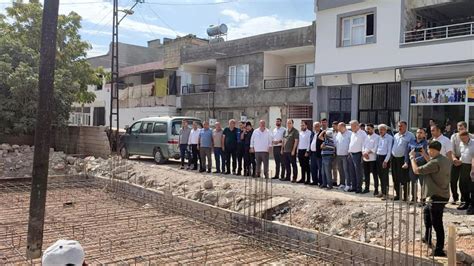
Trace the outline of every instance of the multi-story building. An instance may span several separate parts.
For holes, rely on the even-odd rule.
[[[452,123],[462,120],[468,120],[472,131],[474,127],[474,87],[469,87],[469,78],[474,76],[474,1],[462,0],[315,0],[317,45],[316,50],[316,84],[315,93],[317,100],[314,104],[316,120],[325,117],[331,120],[347,121],[357,119],[364,122],[383,123],[393,126],[400,120],[407,120],[412,128],[426,126],[430,117],[441,123]]]
[[[176,115],[180,106],[180,99],[177,95],[179,78],[175,73],[181,63],[180,51],[183,47],[203,45],[207,44],[207,40],[196,38],[193,34],[173,39],[165,38],[162,44],[160,39],[148,41],[148,46],[144,47],[120,43],[119,48],[119,126],[123,127],[130,124],[135,120],[151,116],[167,116]],[[88,90],[96,93],[96,99],[93,103],[85,105],[83,114],[80,104],[75,103],[70,119],[72,124],[95,125],[109,125],[110,103],[110,85],[105,83],[101,86],[89,86]],[[106,71],[110,71],[111,56],[110,51],[105,55],[87,59],[93,67],[102,66]]]
[[[208,45],[183,49],[181,53],[182,64],[177,73],[180,78],[180,91],[182,103],[182,115],[199,117],[204,120],[210,120],[214,119],[226,125],[229,118],[248,120],[257,123],[261,118],[271,122],[269,126],[273,126],[276,118],[292,118],[298,122],[302,120],[312,120],[313,115],[310,94],[314,84],[314,68],[315,35],[314,24],[304,27],[258,35],[230,41],[210,43]]]

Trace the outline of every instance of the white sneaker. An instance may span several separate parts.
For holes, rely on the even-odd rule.
[[[344,190],[346,186],[343,184],[342,183],[339,187],[339,189]]]
[[[345,186],[344,191],[347,192],[353,187],[350,186]]]

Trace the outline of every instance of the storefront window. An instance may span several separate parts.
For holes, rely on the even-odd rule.
[[[455,126],[458,121],[463,121],[464,117],[465,105],[421,105],[413,106],[412,104],[411,113],[411,129],[414,130],[417,128],[422,127],[428,129],[429,121],[431,119],[433,119],[443,127],[448,123]]]
[[[429,121],[431,118],[443,128],[448,124],[450,124],[452,128],[455,128],[456,123],[460,121],[465,121],[465,110],[469,95],[467,93],[465,80],[440,80],[438,81],[426,81],[414,82],[411,87],[410,94],[410,105],[411,129],[414,130],[419,127],[423,127],[428,129]]]

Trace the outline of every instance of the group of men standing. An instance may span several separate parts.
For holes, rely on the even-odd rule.
[[[191,154],[188,161],[188,169],[211,172],[212,166],[211,153],[214,152],[217,173],[241,175],[260,177],[263,163],[263,176],[269,179],[269,156],[272,151],[275,162],[275,175],[270,178],[312,185],[318,185],[322,188],[331,189],[335,186],[347,192],[364,193],[370,192],[371,174],[374,188],[373,196],[388,200],[389,190],[389,172],[391,168],[392,174],[394,200],[419,202],[417,195],[421,195],[420,201],[425,205],[424,214],[426,233],[423,241],[431,245],[431,231],[433,227],[437,233],[437,243],[433,253],[438,256],[444,255],[444,231],[442,219],[444,208],[450,198],[450,186],[453,205],[459,201],[458,186],[461,193],[459,210],[467,210],[467,214],[474,214],[474,180],[472,168],[474,153],[473,136],[468,133],[466,122],[462,121],[457,124],[457,133],[453,134],[450,139],[443,135],[440,127],[435,123],[430,124],[429,133],[432,139],[428,140],[425,128],[418,128],[415,134],[409,132],[405,121],[398,122],[398,132],[393,136],[389,134],[387,125],[359,124],[357,120],[350,121],[350,131],[344,122],[333,122],[330,129],[326,119],[314,123],[312,129],[308,128],[307,122],[303,121],[299,132],[295,127],[292,119],[286,120],[286,129],[282,125],[282,120],[278,118],[272,131],[266,128],[265,120],[260,120],[258,129],[253,129],[251,122],[241,122],[237,129],[235,120],[231,119],[224,130],[217,121],[214,130],[210,130],[208,121],[203,123],[203,128],[199,129],[195,121],[190,129],[185,119],[180,133],[181,167],[184,168],[184,160],[189,148]],[[298,181],[298,161],[300,165],[301,177]]]
[[[181,163],[183,168],[186,155],[189,149],[188,169],[211,172],[212,166],[211,154],[214,153],[216,168],[215,173],[229,174],[259,177],[262,172],[260,168],[263,163],[263,176],[269,178],[269,154],[273,153],[275,168],[273,179],[316,185],[330,190],[335,186],[347,192],[364,193],[370,192],[371,181],[373,181],[373,195],[385,201],[389,196],[389,172],[391,168],[392,174],[394,200],[402,200],[416,202],[424,200],[423,196],[419,200],[417,195],[423,184],[423,175],[414,173],[410,163],[410,152],[414,151],[417,164],[421,166],[429,162],[427,133],[424,128],[417,129],[416,134],[409,132],[405,121],[398,122],[398,132],[393,136],[388,133],[388,127],[381,123],[377,128],[372,124],[364,125],[355,120],[350,121],[350,131],[343,122],[333,122],[330,129],[326,119],[314,123],[312,129],[303,120],[299,131],[295,128],[293,120],[287,119],[285,129],[279,117],[275,122],[275,128],[271,131],[267,129],[265,120],[260,120],[258,129],[253,129],[251,122],[239,122],[238,128],[234,119],[229,120],[228,126],[224,130],[220,123],[216,122],[215,129],[210,129],[207,121],[203,123],[203,128],[199,130],[197,121],[189,128],[186,119],[182,123],[180,137]],[[430,129],[431,141],[437,141],[442,144],[440,154],[448,158],[453,164],[450,177],[451,195],[455,204],[460,198],[461,202],[458,208],[472,214],[474,210],[471,174],[472,157],[470,153],[473,148],[472,136],[467,131],[467,125],[464,121],[457,123],[457,132],[451,136],[451,140],[442,134],[441,128],[433,122]],[[301,171],[301,177],[298,181],[298,171]],[[458,183],[461,196],[458,195]]]

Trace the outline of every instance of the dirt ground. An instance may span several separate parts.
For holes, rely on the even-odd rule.
[[[424,234],[422,207],[393,201],[382,201],[371,194],[355,194],[336,189],[329,191],[317,187],[274,180],[263,180],[230,175],[200,173],[196,171],[180,170],[177,161],[158,166],[148,159],[116,160],[88,157],[84,159],[72,157],[60,152],[53,152],[50,157],[50,174],[74,175],[86,172],[92,175],[120,178],[143,186],[166,191],[205,203],[240,212],[251,205],[255,198],[264,198],[286,197],[291,200],[289,205],[279,209],[272,217],[276,221],[301,227],[323,231],[332,234],[383,246],[390,248],[407,250],[416,254],[427,252],[427,246],[421,244],[420,240]],[[4,147],[0,159],[0,177],[27,177],[31,173],[33,148],[24,146]],[[448,204],[444,214],[445,234],[449,225],[456,225],[458,236],[456,248],[474,256],[474,216],[469,216],[455,209],[455,205]]]
[[[422,207],[418,205],[409,205],[405,203],[390,201],[382,201],[371,194],[362,194],[348,193],[341,190],[335,189],[329,191],[318,187],[273,180],[269,179],[267,193],[273,197],[281,196],[291,198],[290,206],[282,209],[273,215],[273,219],[280,222],[301,227],[324,231],[329,233],[391,248],[404,250],[418,254],[428,252],[427,246],[420,241],[425,232],[423,221]],[[238,211],[250,204],[249,198],[253,194],[248,192],[248,186],[256,184],[254,179],[240,176],[200,173],[196,171],[180,170],[176,164],[162,165],[157,165],[141,160],[127,160],[127,174],[132,182],[164,191],[169,191],[199,201]],[[474,216],[468,216],[464,212],[456,210],[454,205],[448,204],[444,214],[445,234],[449,224],[457,227],[458,236],[457,241],[457,249],[474,256]],[[261,181],[259,193],[265,193],[265,181]],[[433,236],[434,244],[437,236]]]

